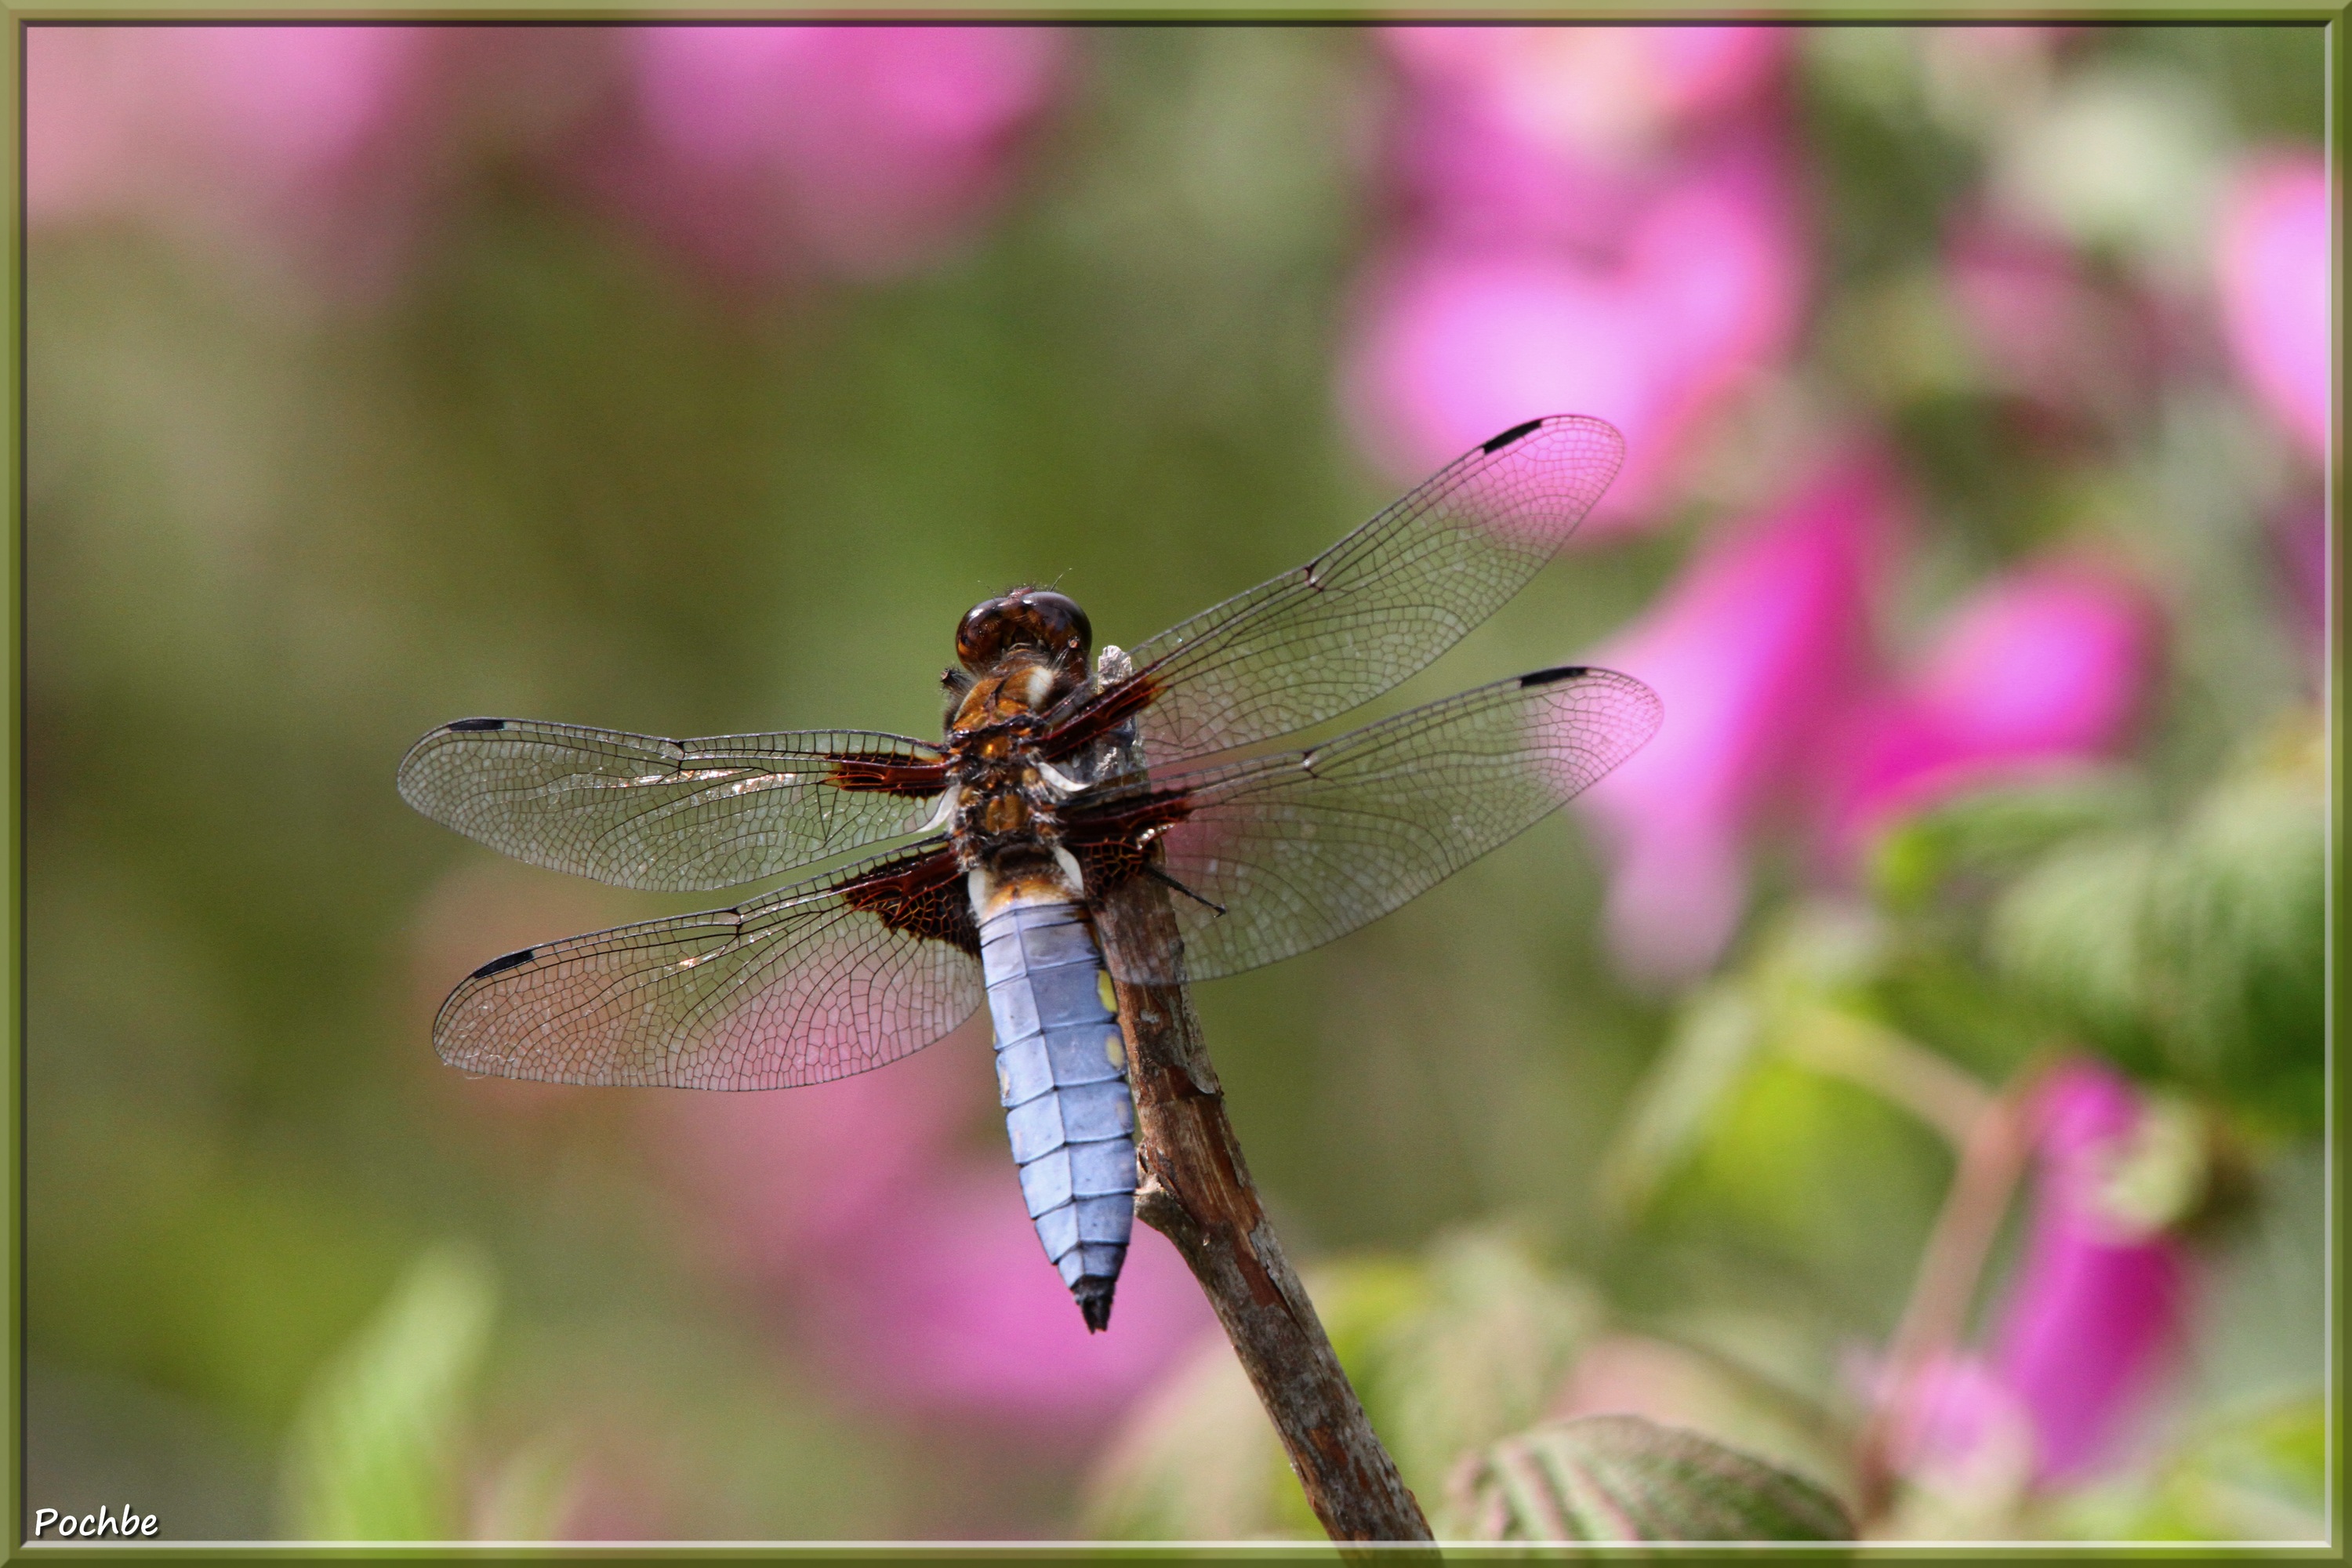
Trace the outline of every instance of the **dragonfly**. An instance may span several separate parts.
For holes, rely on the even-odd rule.
[[[469,1074],[574,1084],[752,1090],[814,1084],[878,1068],[933,1043],[988,1006],[1001,1103],[1028,1217],[1090,1331],[1105,1329],[1131,1234],[1138,1169],[1127,1047],[1093,910],[1135,877],[1164,882],[1180,938],[1176,952],[1114,956],[1127,981],[1213,980],[1307,952],[1366,925],[1537,823],[1643,745],[1663,719],[1656,695],[1627,675],[1578,665],[1542,669],[1457,694],[1300,750],[1270,746],[1374,700],[1426,666],[1500,608],[1552,558],[1618,471],[1622,437],[1602,420],[1561,415],[1523,423],[1483,443],[1310,561],[1128,648],[1093,649],[1089,617],[1063,593],[1023,585],[978,604],[958,624],[940,742],[872,731],[791,731],[677,740],[532,720],[464,718],[426,733],[399,764],[398,790],[422,814],[509,857],[634,889],[719,889],[799,871],[801,879],[722,908],[542,943],[490,960],[456,986],[432,1027],[438,1057]]]

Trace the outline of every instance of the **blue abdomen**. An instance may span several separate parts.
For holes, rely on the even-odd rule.
[[[1042,1243],[1094,1331],[1107,1326],[1113,1290],[1131,1234],[1136,1172],[1133,1107],[1126,1077],[1123,1037],[1105,996],[1105,969],[1093,937],[1073,904],[1052,901],[1011,903],[981,920],[981,952],[992,1022],[1000,1096],[1027,1207]]]

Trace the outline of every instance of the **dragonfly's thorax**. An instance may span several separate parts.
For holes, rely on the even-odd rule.
[[[959,693],[948,718],[950,740],[969,736],[977,743],[989,738],[982,731],[1034,721],[1085,683],[1084,663],[1051,658],[1032,648],[1021,647],[1011,650],[979,675],[954,677],[951,689]]]
[[[1083,660],[1073,661],[1066,650],[1023,643],[1003,648],[981,670],[954,683],[961,695],[950,716],[946,743],[956,797],[948,823],[960,858],[968,869],[981,865],[1011,873],[1030,863],[1051,874],[1060,835],[1059,807],[1071,793],[1072,781],[1039,754],[1038,744],[1046,729],[1045,715],[1085,684]]]
[[[1037,730],[1018,722],[950,738],[950,750],[956,797],[947,824],[965,867],[1034,858],[1051,858],[1061,836],[1060,807],[1071,792],[1071,781],[1037,754]]]

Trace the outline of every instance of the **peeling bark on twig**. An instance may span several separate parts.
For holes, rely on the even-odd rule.
[[[1433,1538],[1421,1509],[1378,1438],[1259,1203],[1202,1042],[1186,986],[1115,981],[1120,1022],[1129,1042],[1141,1179],[1136,1197],[1138,1216],[1173,1240],[1205,1292],[1274,1425],[1311,1508],[1331,1539],[1340,1542],[1431,1542]],[[1120,963],[1120,954],[1177,952],[1178,931],[1166,888],[1148,877],[1132,877],[1107,896],[1097,912],[1097,926],[1113,973],[1164,973],[1165,969]]]

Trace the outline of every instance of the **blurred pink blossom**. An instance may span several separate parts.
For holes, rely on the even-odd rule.
[[[1390,37],[1410,89],[1392,122],[1391,158],[1400,200],[1399,229],[1359,285],[1341,366],[1341,394],[1361,445],[1396,478],[1418,478],[1497,430],[1539,412],[1587,412],[1611,420],[1628,437],[1628,465],[1595,510],[1589,533],[1654,519],[1684,447],[1737,389],[1778,363],[1794,342],[1808,271],[1792,161],[1774,116],[1750,108],[1776,72],[1780,46],[1742,29],[1401,29]],[[1610,132],[1544,114],[1573,103],[1629,119]],[[1614,109],[1583,92],[1593,72],[1622,79]],[[1678,50],[1698,62],[1683,75]]]
[[[2186,1257],[2175,1237],[2121,1219],[2105,1194],[2116,1162],[2147,1110],[2130,1082],[2104,1064],[2079,1058],[2054,1070],[2036,1096],[2037,1177],[2022,1259],[1993,1333],[1992,1365],[2032,1415],[2037,1437],[2038,1474],[2045,1481],[2071,1479],[2110,1453],[2123,1420],[2149,1391],[2176,1345],[2187,1298]]]
[[[1680,128],[1747,106],[1773,79],[1787,51],[1789,34],[1772,27],[1548,26],[1413,26],[1385,29],[1380,37],[1388,52],[1424,90],[1454,91],[1475,101],[1520,136],[1554,150],[1619,158],[1649,152]]]
[[[2125,742],[2150,687],[2159,644],[2153,606],[2136,584],[2105,569],[2082,563],[2030,565],[1987,584],[1953,613],[1916,669],[1890,692],[1861,706],[1853,717],[1827,804],[1832,845],[1848,852],[1886,820],[2022,769],[2076,763],[2112,753]]]
[[[1748,842],[1773,815],[1820,837],[1829,875],[1843,874],[1869,837],[1887,823],[1966,789],[2112,755],[2127,742],[2157,675],[2162,630],[2148,595],[2116,570],[2084,560],[2031,563],[1985,584],[1953,612],[1911,668],[1888,675],[1874,627],[1906,533],[1906,506],[1884,459],[1853,454],[1826,467],[1773,510],[1706,542],[1652,611],[1591,657],[1648,682],[1663,700],[1665,720],[1655,740],[1582,797],[1613,866],[1604,920],[1614,955],[1629,975],[1655,984],[1689,978],[1713,964],[1737,928],[1746,900]]]
[[[2223,329],[2239,368],[2252,389],[2312,456],[2324,458],[2330,436],[2330,292],[2329,187],[2324,163],[2315,153],[2281,152],[2255,160],[2240,173],[2224,205],[2217,267]]]
[[[2300,638],[2307,653],[2325,657],[2328,579],[2328,533],[2324,505],[2315,504],[2280,517],[2273,525],[2273,537],[2290,605],[2294,607]]]
[[[1640,194],[1606,251],[1449,235],[1433,222],[1431,238],[1406,237],[1374,267],[1360,293],[1342,370],[1344,393],[1361,443],[1398,477],[1418,477],[1534,412],[1586,412],[1614,423],[1627,437],[1628,463],[1587,526],[1601,532],[1653,519],[1687,439],[1730,394],[1775,363],[1794,338],[1804,274],[1783,168],[1766,147],[1746,144],[1727,148]]]
[[[826,1293],[824,1305],[835,1356],[859,1384],[909,1409],[992,1419],[1078,1442],[1160,1376],[1214,1321],[1181,1257],[1156,1231],[1139,1226],[1120,1279],[1110,1331],[1090,1335],[1043,1250],[1023,1205],[1016,1173],[1008,1156],[957,1162],[922,1189],[887,1240],[856,1256],[840,1288]]]
[[[108,218],[134,217],[229,247],[248,260],[299,263],[344,283],[379,282],[413,237],[425,163],[425,116],[437,28],[256,24],[193,26],[37,26],[26,30],[26,218],[37,229]]]
[[[1016,143],[1044,109],[1065,70],[1067,39],[1056,29],[989,26],[833,26],[773,24],[755,26],[642,27],[625,35],[626,68],[634,88],[635,132],[601,151],[591,177],[625,207],[710,264],[734,276],[760,278],[816,267],[852,277],[892,274],[929,259],[961,237],[1007,186]]]
[[[2076,1057],[2044,1077],[2029,1101],[2028,1122],[2037,1156],[2022,1257],[1989,1330],[1990,1351],[1940,1352],[1894,1388],[1884,1366],[1856,1369],[1875,1400],[1893,1399],[1887,1457],[1913,1484],[1988,1503],[2011,1502],[2029,1486],[2073,1483],[2115,1456],[2125,1421],[2154,1389],[2178,1344],[2188,1296],[2187,1257],[2179,1240],[2158,1226],[2126,1217],[2111,1195],[2116,1173],[2150,1108],[2131,1083],[2105,1063]]]
[[[963,1416],[1024,1426],[1032,1436],[1081,1439],[1160,1372],[1212,1320],[1181,1260],[1154,1234],[1139,1226],[1121,1280],[1110,1333],[1089,1335],[1028,1221],[992,1092],[983,1026],[974,1026],[906,1060],[851,1079],[772,1094],[665,1096],[654,1106],[654,1142],[705,1246],[718,1262],[772,1298],[791,1321],[795,1341],[849,1387],[917,1415]]]
[[[1873,602],[1904,510],[1883,464],[1853,456],[1828,467],[1773,512],[1707,542],[1661,605],[1592,659],[1646,681],[1663,700],[1665,722],[1649,745],[1582,796],[1615,862],[1605,917],[1611,945],[1628,972],[1654,982],[1685,977],[1710,965],[1734,932],[1746,900],[1746,839],[1773,799],[1811,756],[1869,678]]]
[[[2054,239],[1976,217],[1957,226],[1946,240],[1943,272],[1982,376],[1997,390],[2033,401],[2046,414],[2074,419],[2087,412],[2118,419],[2144,396],[2154,382],[2159,335],[2148,312],[2092,281],[2074,250]]]
[[[1979,1355],[1945,1353],[1933,1357],[1916,1372],[1896,1408],[1886,1453],[1895,1469],[1916,1484],[1948,1497],[2012,1500],[2031,1479],[2036,1448],[2033,1419],[2021,1399]]]
[[[772,1093],[662,1095],[646,1106],[661,1163],[685,1197],[692,1226],[720,1262],[757,1282],[789,1289],[806,1284],[812,1272],[837,1268],[842,1257],[869,1245],[876,1227],[897,1224],[908,1195],[925,1186],[970,1120],[970,1053],[987,1051],[982,1029],[970,1026],[907,1059],[842,1079]]]

